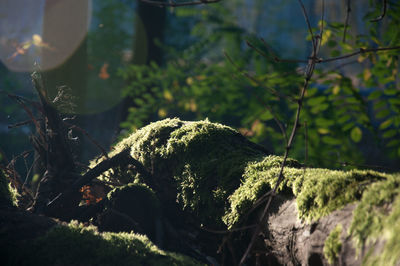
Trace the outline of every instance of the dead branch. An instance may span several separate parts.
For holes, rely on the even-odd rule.
[[[10,125],[8,125],[8,129],[11,129],[22,126],[32,123],[34,122],[31,120],[26,120],[21,122],[20,122]],[[40,118],[37,118],[36,121],[41,122],[44,120]]]
[[[104,157],[108,158],[108,154],[104,148],[92,137],[91,136],[87,131],[78,126],[65,122],[65,119],[64,122],[70,129],[75,129],[79,131],[85,135],[101,152]]]
[[[144,177],[150,184],[154,183],[153,180],[152,175],[146,170],[142,164],[130,156],[130,151],[127,149],[122,151],[116,155],[99,163],[93,168],[91,169],[82,176],[76,176],[76,181],[71,185],[63,192],[59,194],[47,204],[46,208],[50,208],[58,205],[64,203],[62,202],[68,201],[71,194],[76,193],[81,187],[90,183],[94,179],[111,168],[118,167],[124,167],[128,165],[133,165],[136,171]]]

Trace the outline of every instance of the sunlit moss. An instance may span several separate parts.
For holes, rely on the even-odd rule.
[[[385,241],[383,249],[379,254],[374,254],[371,250],[364,260],[364,264],[369,265],[397,265],[400,261],[400,174],[390,176],[387,180],[372,185],[364,194],[354,213],[353,221],[349,229],[349,233],[355,242],[357,248],[361,249],[373,243],[378,239]]]
[[[0,206],[18,206],[18,197],[19,195],[16,189],[12,187],[10,183],[8,182],[6,177],[3,171],[1,169],[0,171]]]
[[[99,233],[95,227],[91,226],[84,226],[76,222],[72,222],[66,226],[61,224],[49,230],[45,236],[27,242],[24,250],[14,251],[19,258],[12,260],[14,265],[204,265],[185,256],[174,253],[161,250],[156,246],[145,236],[132,233]]]
[[[183,208],[191,211],[199,218],[199,222],[212,222],[218,225],[222,220],[229,229],[237,225],[260,198],[276,184],[282,162],[282,157],[269,155],[262,149],[249,142],[232,128],[207,121],[187,122],[176,119],[165,119],[145,127],[121,141],[110,154],[110,156],[128,148],[131,156],[142,163],[145,167],[160,176],[171,178],[170,182],[175,184],[176,198]],[[358,247],[368,244],[384,234],[386,240],[385,249],[379,257],[369,256],[367,261],[388,261],[392,258],[398,258],[391,253],[397,251],[398,236],[395,224],[399,224],[400,203],[394,203],[392,212],[384,206],[391,206],[398,192],[398,183],[399,175],[391,175],[368,170],[360,170],[342,171],[313,168],[303,169],[301,163],[288,158],[284,171],[284,178],[277,191],[296,198],[299,217],[307,221],[317,220],[353,202],[359,202],[350,231]],[[124,182],[147,182],[139,175],[118,169],[112,169],[108,174]],[[328,253],[335,254],[336,245],[327,244]]]
[[[278,191],[287,191],[295,196],[300,218],[305,219],[309,221],[318,219],[329,214],[333,211],[342,208],[347,204],[356,201],[360,199],[363,192],[371,183],[388,178],[390,175],[383,174],[373,171],[369,171],[353,170],[349,172],[315,168],[301,169],[298,162],[289,159],[283,173],[285,178],[279,186]],[[282,158],[275,156],[267,156],[262,161],[249,164],[246,168],[241,185],[229,198],[230,208],[223,218],[225,224],[231,227],[241,220],[242,215],[246,213],[261,196],[275,186],[279,174]]]
[[[113,150],[107,155],[111,157],[126,149],[130,151],[131,156],[140,162],[146,167],[151,167],[153,162],[160,158],[160,150],[166,143],[171,133],[176,129],[182,126],[183,122],[178,119],[167,119],[152,123],[147,126],[140,129],[125,138],[113,147]],[[111,181],[117,181],[125,184],[133,182],[135,174],[128,170],[122,170],[118,168],[112,168],[99,177],[100,180]],[[94,167],[96,164],[105,159],[104,155],[103,157],[92,161],[91,160],[90,167]]]
[[[325,257],[328,261],[329,264],[333,264],[337,259],[342,247],[341,237],[342,228],[341,224],[338,224],[330,233],[326,239],[324,245],[323,252]]]
[[[223,214],[227,197],[239,186],[241,177],[248,162],[266,154],[254,146],[247,145],[249,142],[237,132],[229,127],[207,121],[186,123],[180,128],[171,133],[171,136],[162,152],[162,157],[170,161],[181,162],[180,166],[175,164],[174,178],[176,181],[178,193],[177,200],[186,208],[198,213],[207,220],[221,222],[220,218]]]
[[[129,149],[130,155],[155,174],[165,175],[166,172],[171,178],[171,182],[176,184],[177,195],[176,199],[183,208],[199,214],[200,220],[204,222],[209,221],[221,223],[221,217],[224,213],[227,197],[239,186],[241,177],[248,162],[265,156],[264,150],[252,143],[231,128],[217,123],[212,123],[207,120],[195,122],[188,122],[177,119],[166,119],[151,124],[137,131],[117,144],[109,156],[111,156],[125,149]],[[137,175],[126,170],[112,169],[101,178],[113,177],[118,179],[122,182],[132,182]],[[140,176],[136,178],[145,184],[147,180],[140,180]]]

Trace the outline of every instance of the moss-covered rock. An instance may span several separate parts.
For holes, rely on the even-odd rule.
[[[0,207],[14,206],[18,206],[18,201],[17,196],[18,198],[18,193],[15,188],[13,188],[6,178],[5,174],[1,169],[0,172]]]
[[[204,265],[188,257],[174,253],[161,250],[156,246],[145,236],[132,233],[99,233],[95,227],[91,226],[84,226],[76,222],[72,222],[67,225],[58,225],[49,230],[46,235],[26,242],[23,249],[15,250],[10,250],[8,265],[115,265]]]

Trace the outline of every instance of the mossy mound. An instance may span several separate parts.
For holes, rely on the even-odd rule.
[[[157,193],[161,193],[165,190],[171,191],[175,196],[170,201],[178,201],[183,208],[197,214],[202,222],[221,223],[220,217],[224,214],[228,197],[239,185],[244,170],[248,162],[258,160],[266,155],[266,151],[259,146],[249,141],[232,128],[208,121],[188,122],[177,119],[166,119],[151,124],[139,130],[116,145],[114,150],[110,153],[110,157],[128,148],[132,157],[142,163],[145,168],[154,175],[159,187],[152,187]],[[113,169],[101,177],[101,179],[116,179],[122,182],[132,182],[135,175],[138,182],[148,183],[139,176],[127,170]]]
[[[26,243],[23,249],[10,251],[8,265],[136,265],[204,265],[188,257],[174,253],[161,250],[156,246],[145,236],[132,233],[99,233],[96,228],[92,226],[86,227],[76,222],[72,222],[67,225],[58,225],[49,230],[45,236],[30,241]]]
[[[6,176],[2,170],[0,170],[0,207],[4,207],[17,206],[18,202],[17,198],[18,194],[16,190],[11,185],[7,180]]]

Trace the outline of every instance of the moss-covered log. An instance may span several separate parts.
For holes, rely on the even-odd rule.
[[[135,182],[149,185],[163,204],[164,214],[171,221],[179,219],[192,224],[192,230],[200,232],[197,237],[200,247],[204,247],[206,253],[211,251],[206,249],[207,243],[201,243],[203,238],[221,241],[220,251],[225,249],[226,261],[234,264],[241,255],[252,232],[251,226],[258,222],[259,210],[269,191],[275,185],[282,160],[281,157],[270,155],[262,148],[248,141],[234,130],[228,127],[206,121],[186,122],[175,119],[169,119],[150,124],[122,140],[109,155],[111,157],[129,149],[129,156],[142,163],[152,177],[150,182],[132,169],[124,168],[112,169],[99,178],[103,180],[125,183]],[[396,246],[400,221],[397,196],[400,191],[400,175],[364,170],[341,171],[324,169],[303,168],[301,164],[294,160],[289,160],[284,171],[285,178],[278,190],[279,194],[274,200],[269,219],[254,249],[250,263],[255,263],[304,264],[373,264],[377,262],[394,265],[400,261],[400,246]],[[204,237],[211,232],[218,232],[214,229],[227,230],[224,236]],[[217,256],[215,250],[212,256]]]
[[[110,264],[119,263],[112,259],[118,257],[122,264],[143,265],[158,264],[188,265],[198,263],[187,257],[160,250],[159,247],[188,255],[205,263],[214,264],[216,259],[223,265],[236,265],[247,246],[266,200],[277,179],[282,161],[281,157],[269,154],[265,149],[251,142],[229,127],[207,121],[187,122],[176,119],[168,119],[148,125],[119,142],[108,156],[92,161],[92,167],[116,158],[128,163],[118,164],[99,175],[98,179],[109,185],[111,190],[107,198],[99,204],[98,212],[90,219],[101,231],[75,223],[59,225],[49,218],[22,214],[12,208],[9,193],[4,195],[8,213],[0,221],[0,232],[20,249],[24,250],[26,257],[37,263],[66,265],[73,264],[82,256],[84,265]],[[267,221],[247,261],[248,265],[327,265],[331,264],[348,265],[398,265],[400,261],[400,174],[389,174],[366,170],[341,171],[324,169],[306,168],[296,160],[289,159],[284,169],[284,178],[273,201]],[[39,224],[44,223],[36,236],[9,238],[19,229],[19,215],[30,217]],[[13,247],[2,242],[1,251],[9,251],[8,260],[15,264],[27,262],[14,251]],[[146,238],[134,233],[147,234]],[[126,232],[118,234],[105,231]],[[149,239],[159,246],[152,245]],[[38,224],[33,222],[33,229]]]

